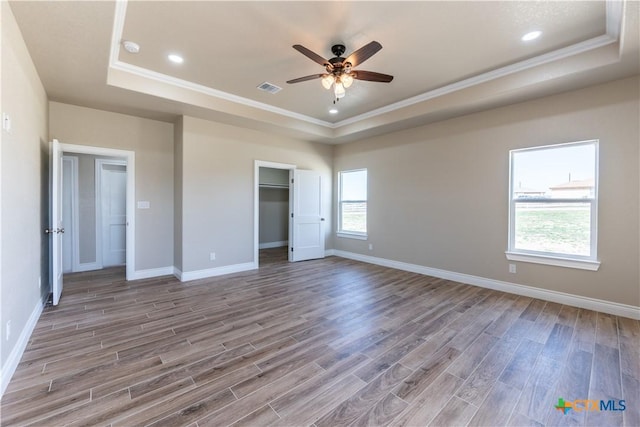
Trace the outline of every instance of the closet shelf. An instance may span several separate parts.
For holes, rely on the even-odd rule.
[[[259,184],[259,187],[262,188],[285,189],[289,189],[289,185],[287,184]]]

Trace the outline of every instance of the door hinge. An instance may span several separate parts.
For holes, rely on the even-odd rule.
[[[294,179],[292,177],[291,181],[292,185],[294,183]]]
[[[291,213],[291,218],[295,217],[294,216],[294,213]]]
[[[291,252],[295,251],[294,250],[293,246],[292,248],[291,246]]]

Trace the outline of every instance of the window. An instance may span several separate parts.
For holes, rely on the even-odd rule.
[[[366,238],[367,232],[367,169],[360,169],[358,170],[343,171],[339,173],[339,210],[338,235],[345,237],[362,238]]]
[[[510,190],[508,259],[592,270],[598,270],[597,250],[598,140],[588,141],[510,151]]]

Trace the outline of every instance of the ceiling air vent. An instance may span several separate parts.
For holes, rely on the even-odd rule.
[[[265,82],[256,87],[260,90],[268,92],[272,94],[279,92],[283,88],[274,85],[268,82]]]

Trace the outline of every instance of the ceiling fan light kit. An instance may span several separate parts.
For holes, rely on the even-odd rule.
[[[325,73],[311,75],[287,81],[288,84],[298,83],[304,81],[320,78],[323,87],[328,90],[333,86],[334,92],[334,103],[346,95],[345,89],[350,87],[355,79],[377,82],[389,83],[393,80],[393,76],[369,71],[356,71],[352,69],[367,60],[382,48],[381,44],[376,41],[373,41],[354,52],[346,58],[342,57],[346,49],[344,45],[338,44],[332,46],[332,53],[336,56],[328,60],[301,45],[294,45],[293,48],[317,63],[325,67]]]

